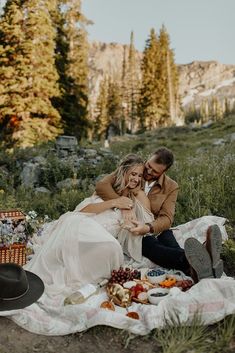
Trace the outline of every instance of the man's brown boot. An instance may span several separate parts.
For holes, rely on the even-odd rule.
[[[195,272],[192,272],[191,275],[195,282],[197,282],[204,278],[214,278],[212,267],[212,262],[209,254],[204,246],[197,239],[193,238],[188,238],[185,242],[184,246],[185,254],[190,266],[192,267]],[[195,277],[195,273],[196,271],[196,275]]]
[[[213,273],[215,278],[219,278],[222,276],[223,272],[223,262],[220,258],[220,254],[222,249],[222,236],[219,228],[217,224],[214,224],[208,228],[207,233],[206,241],[205,245],[208,252],[211,258],[212,264]]]
[[[197,273],[190,264],[189,267],[189,274],[192,279],[193,279],[194,283],[198,283],[199,281],[197,274]]]

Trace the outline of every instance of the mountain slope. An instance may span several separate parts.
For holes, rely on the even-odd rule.
[[[209,61],[205,62],[199,61],[195,61],[191,63],[182,65],[178,65],[179,71],[179,92],[181,96],[183,109],[187,107],[190,103],[200,104],[203,100],[211,98],[212,96],[216,97],[220,100],[227,98],[233,105],[235,98],[235,65],[227,65],[214,61]],[[90,44],[89,62],[90,70],[89,83],[90,85],[91,105],[94,105],[97,97],[100,82],[105,75],[110,75],[119,80],[121,76],[122,64],[125,46],[117,43],[112,43],[108,44],[99,42],[94,42]],[[137,62],[140,69],[142,54],[141,52],[136,51]]]

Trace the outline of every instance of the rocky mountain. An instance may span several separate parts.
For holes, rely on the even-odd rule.
[[[89,80],[90,94],[91,110],[93,109],[96,101],[99,90],[99,86],[100,82],[105,76],[109,76],[113,77],[118,80],[121,79],[123,59],[125,55],[126,58],[128,54],[128,46],[116,43],[109,43],[109,44],[98,42],[92,42],[90,46],[89,59],[89,63],[90,73]],[[140,73],[140,67],[142,56],[141,52],[136,51],[136,59],[138,67]]]
[[[203,62],[201,61],[195,61],[191,63],[184,65],[179,65],[179,70],[180,84],[179,88],[183,106],[184,107],[193,102],[197,105],[202,101],[213,96],[217,97],[220,101],[226,97],[231,103],[235,101],[235,65],[227,65],[214,61]]]
[[[209,61],[205,62],[201,61],[194,61],[194,62],[182,65],[178,65],[179,71],[179,90],[182,102],[182,107],[186,109],[192,102],[198,105],[204,100],[209,99],[213,96],[219,99],[220,101],[226,98],[229,100],[230,104],[234,104],[235,100],[235,65],[227,65],[214,61]],[[93,42],[90,46],[89,60],[90,70],[90,78],[89,80],[91,96],[91,107],[93,107],[97,97],[100,82],[105,75],[111,75],[120,80],[122,69],[122,63],[125,49],[128,51],[128,46],[116,43],[109,43]],[[142,53],[137,51],[136,52],[137,62],[140,68]]]

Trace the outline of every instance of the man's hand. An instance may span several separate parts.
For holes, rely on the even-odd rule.
[[[135,226],[130,229],[130,232],[134,235],[144,235],[149,232],[149,226],[143,223],[136,221],[132,221],[132,222]]]
[[[123,196],[120,197],[115,199],[114,198],[113,203],[114,207],[121,209],[131,210],[133,206],[133,202],[130,198]]]

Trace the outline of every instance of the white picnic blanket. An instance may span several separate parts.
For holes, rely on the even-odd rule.
[[[126,309],[116,306],[116,311],[110,311],[100,308],[100,303],[108,298],[103,288],[98,294],[91,297],[83,304],[63,306],[64,297],[61,296],[51,297],[45,292],[39,300],[39,301],[24,309],[1,312],[0,315],[5,316],[14,321],[15,323],[29,331],[39,334],[48,335],[64,335],[77,332],[81,332],[91,327],[98,325],[106,325],[121,329],[125,329],[134,334],[145,335],[155,328],[160,328],[166,326],[166,320],[170,320],[175,319],[177,322],[189,325],[192,321],[195,314],[200,314],[202,323],[206,325],[218,322],[226,316],[235,313],[235,280],[230,277],[224,276],[219,279],[204,279],[192,287],[186,293],[175,287],[170,290],[171,295],[166,297],[157,305],[146,305],[137,303],[133,303],[127,310],[138,312],[140,319],[136,320],[126,316]],[[205,216],[174,228],[174,232],[178,241],[183,246],[185,240],[189,235],[198,238],[202,243],[205,239],[206,231],[208,226],[215,223],[219,225],[224,240],[228,238],[224,225],[226,219],[214,216]]]

